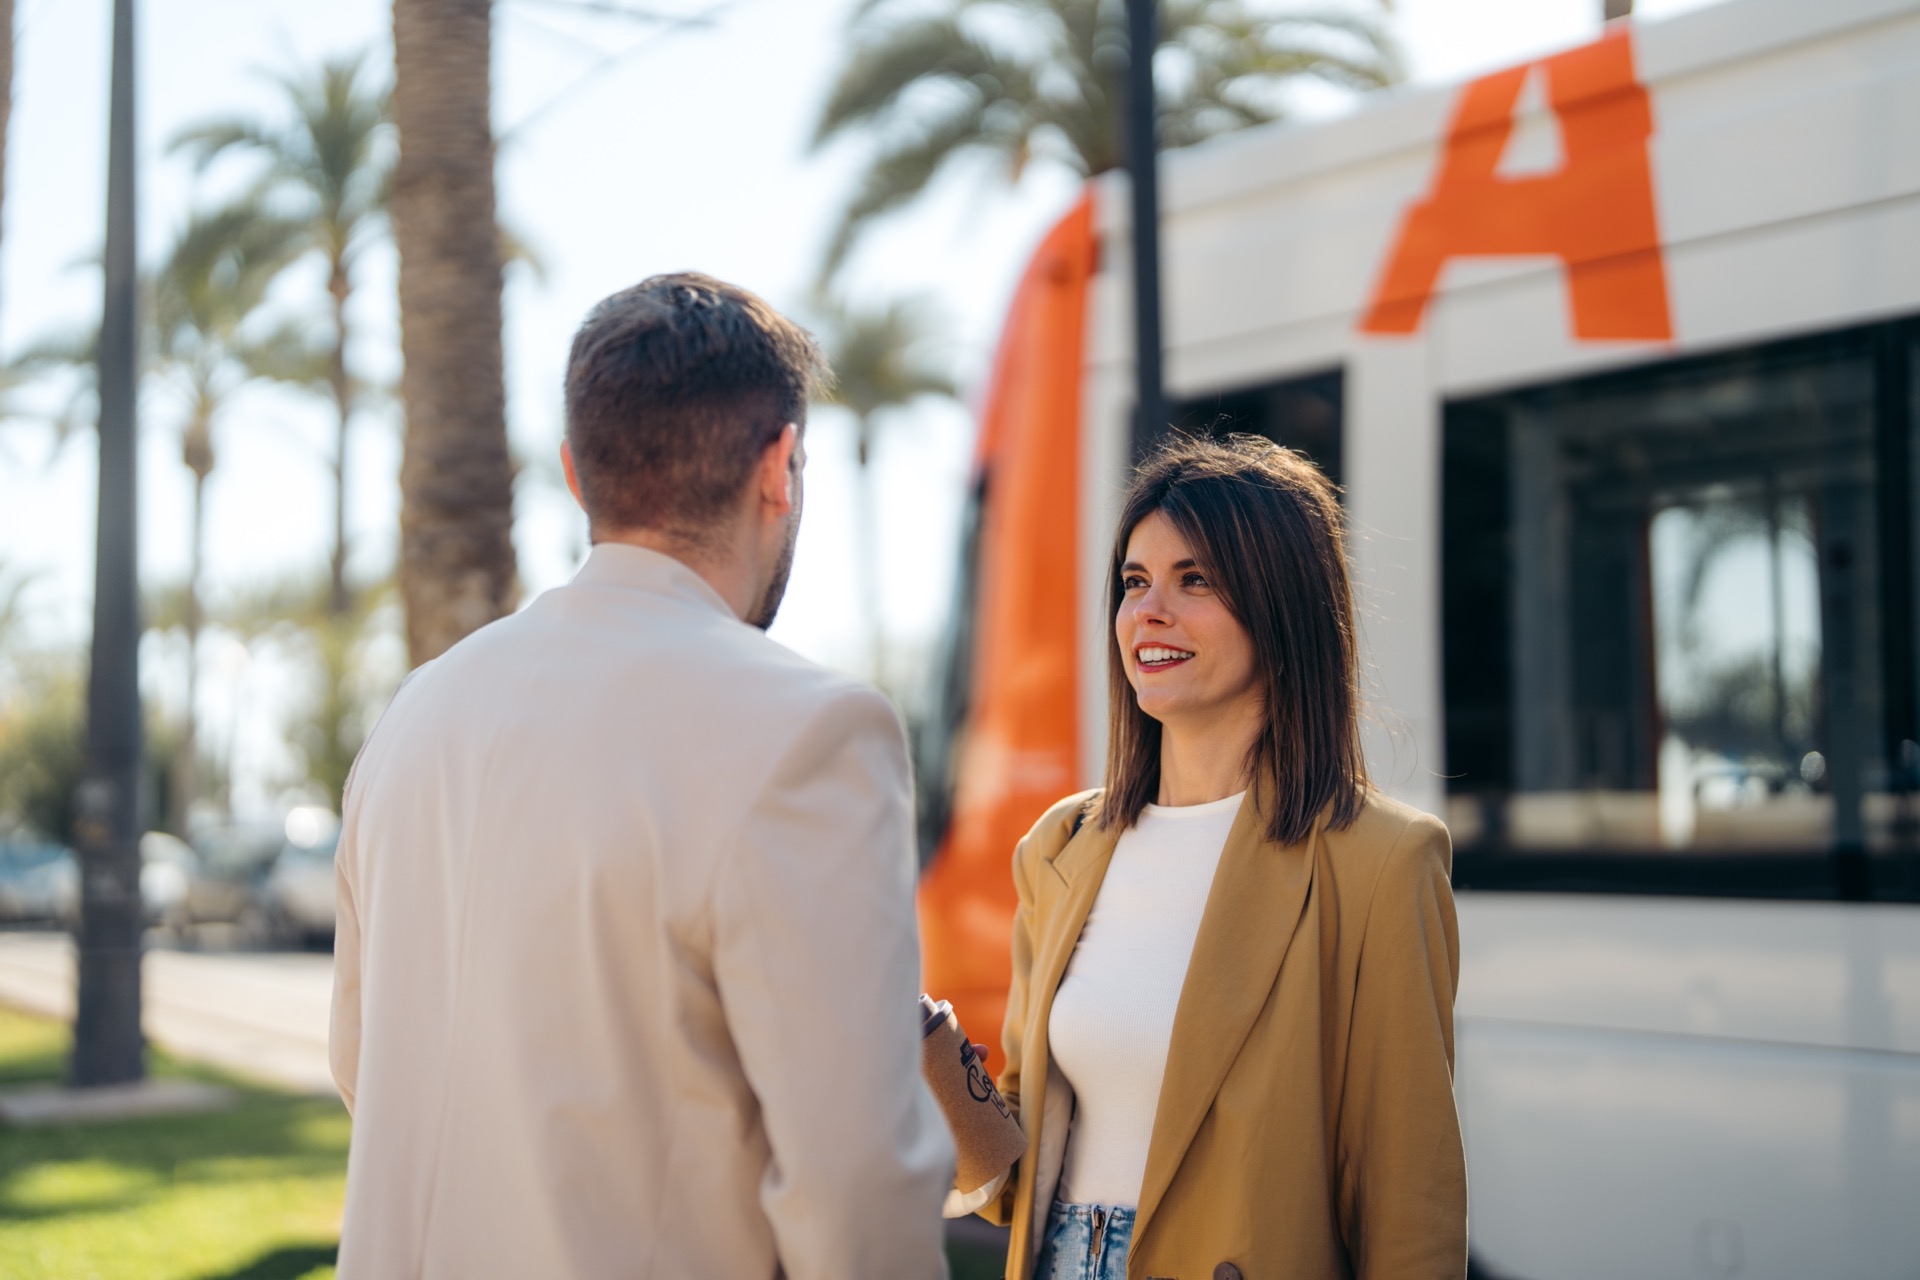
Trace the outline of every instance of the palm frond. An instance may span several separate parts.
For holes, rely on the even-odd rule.
[[[44,334],[27,345],[0,370],[0,420],[32,424],[50,433],[52,448],[47,456],[49,462],[60,454],[67,443],[94,425],[98,415],[95,392],[98,352],[98,328],[93,326],[77,326]],[[49,408],[25,399],[19,394],[31,385],[53,378],[64,382],[64,395]]]
[[[999,151],[1008,158],[1008,174],[1016,180],[1029,154],[1088,175],[1122,163],[1118,77],[1127,59],[1123,0],[861,0],[849,21],[849,57],[818,119],[811,144],[817,149],[851,133],[875,136],[878,150],[826,249],[820,279],[836,275],[857,238],[876,218],[916,197],[951,158],[965,151]],[[1393,83],[1403,74],[1399,54],[1378,14],[1368,8],[1285,11],[1263,0],[1160,0],[1162,42],[1155,61],[1164,56],[1180,74],[1161,77],[1162,143],[1181,145],[1276,118],[1283,84],[1300,76],[1359,91]],[[995,24],[1018,23],[1022,39],[992,39]]]
[[[497,229],[501,266],[517,265],[526,267],[537,282],[545,283],[547,276],[547,264],[542,256],[520,232],[501,223]]]
[[[310,246],[303,221],[271,213],[251,201],[240,201],[215,210],[196,213],[181,231],[154,279],[154,323],[163,349],[170,334],[188,328],[207,338],[226,339],[259,306],[279,273]]]
[[[991,131],[983,103],[961,103],[943,118],[928,122],[921,132],[888,145],[871,161],[853,201],[846,208],[830,241],[819,276],[823,283],[836,275],[858,236],[870,222],[916,197],[953,156],[967,150],[1000,150],[1011,160],[1019,142],[1002,131]]]
[[[284,139],[256,122],[237,118],[225,120],[215,120],[184,128],[173,135],[166,146],[169,153],[187,153],[197,172],[203,171],[221,156],[236,149],[269,152],[279,149],[284,143]]]
[[[332,368],[333,341],[330,327],[300,320],[284,320],[265,333],[236,342],[235,356],[252,376],[318,391],[327,389]]]
[[[965,84],[979,80],[1000,81],[1010,88],[1030,75],[966,33],[952,17],[945,15],[890,28],[873,40],[857,45],[851,62],[840,75],[817,123],[811,144],[816,150],[850,129],[887,115],[899,106],[903,94],[912,89],[944,81]]]
[[[10,363],[10,369],[30,374],[43,373],[60,369],[90,368],[97,362],[99,333],[96,326],[78,326],[44,334],[32,341],[18,353]]]
[[[825,402],[843,405],[863,419],[927,395],[954,397],[959,391],[942,356],[945,326],[927,297],[897,299],[877,307],[850,309],[844,303],[830,302],[824,325],[829,358],[837,377],[836,385],[822,397]]]

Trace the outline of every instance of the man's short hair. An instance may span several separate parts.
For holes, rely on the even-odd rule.
[[[702,274],[680,273],[652,277],[603,300],[587,316],[573,339],[566,378],[566,432],[589,521],[595,527],[649,529],[698,540],[732,509],[765,449],[789,422],[803,426],[809,397],[830,375],[812,336],[750,292]]]

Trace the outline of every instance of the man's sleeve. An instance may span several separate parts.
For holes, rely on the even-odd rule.
[[[382,725],[413,682],[435,664],[431,660],[410,672],[400,683],[351,766],[343,789],[342,822],[335,854],[336,914],[334,949],[334,980],[330,1019],[329,1048],[330,1067],[342,1100],[351,1116],[357,1094],[362,1025],[361,1009],[362,941],[360,906],[354,881],[359,872],[355,835],[360,810],[358,781],[364,764],[376,751]]]
[[[760,1109],[772,1156],[760,1194],[788,1280],[931,1280],[945,1275],[940,1209],[954,1169],[951,1139],[921,1076],[910,781],[904,737],[892,706],[870,689],[842,693],[809,718],[762,789],[750,798],[740,838],[719,869],[714,890],[714,973],[729,1028]]]

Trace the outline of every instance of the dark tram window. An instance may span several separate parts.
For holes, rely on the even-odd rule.
[[[1450,811],[1463,885],[1830,897],[1920,897],[1915,855],[1916,720],[1913,461],[1920,326],[1909,321],[1455,403],[1446,408],[1443,444],[1443,662]]]
[[[1204,394],[1169,404],[1169,421],[1179,431],[1194,434],[1249,434],[1263,436],[1309,457],[1336,484],[1340,483],[1343,409],[1343,375],[1338,369],[1249,388]]]

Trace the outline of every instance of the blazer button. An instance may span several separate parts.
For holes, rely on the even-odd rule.
[[[1242,1272],[1236,1265],[1230,1262],[1221,1262],[1213,1269],[1213,1280],[1243,1280]]]

